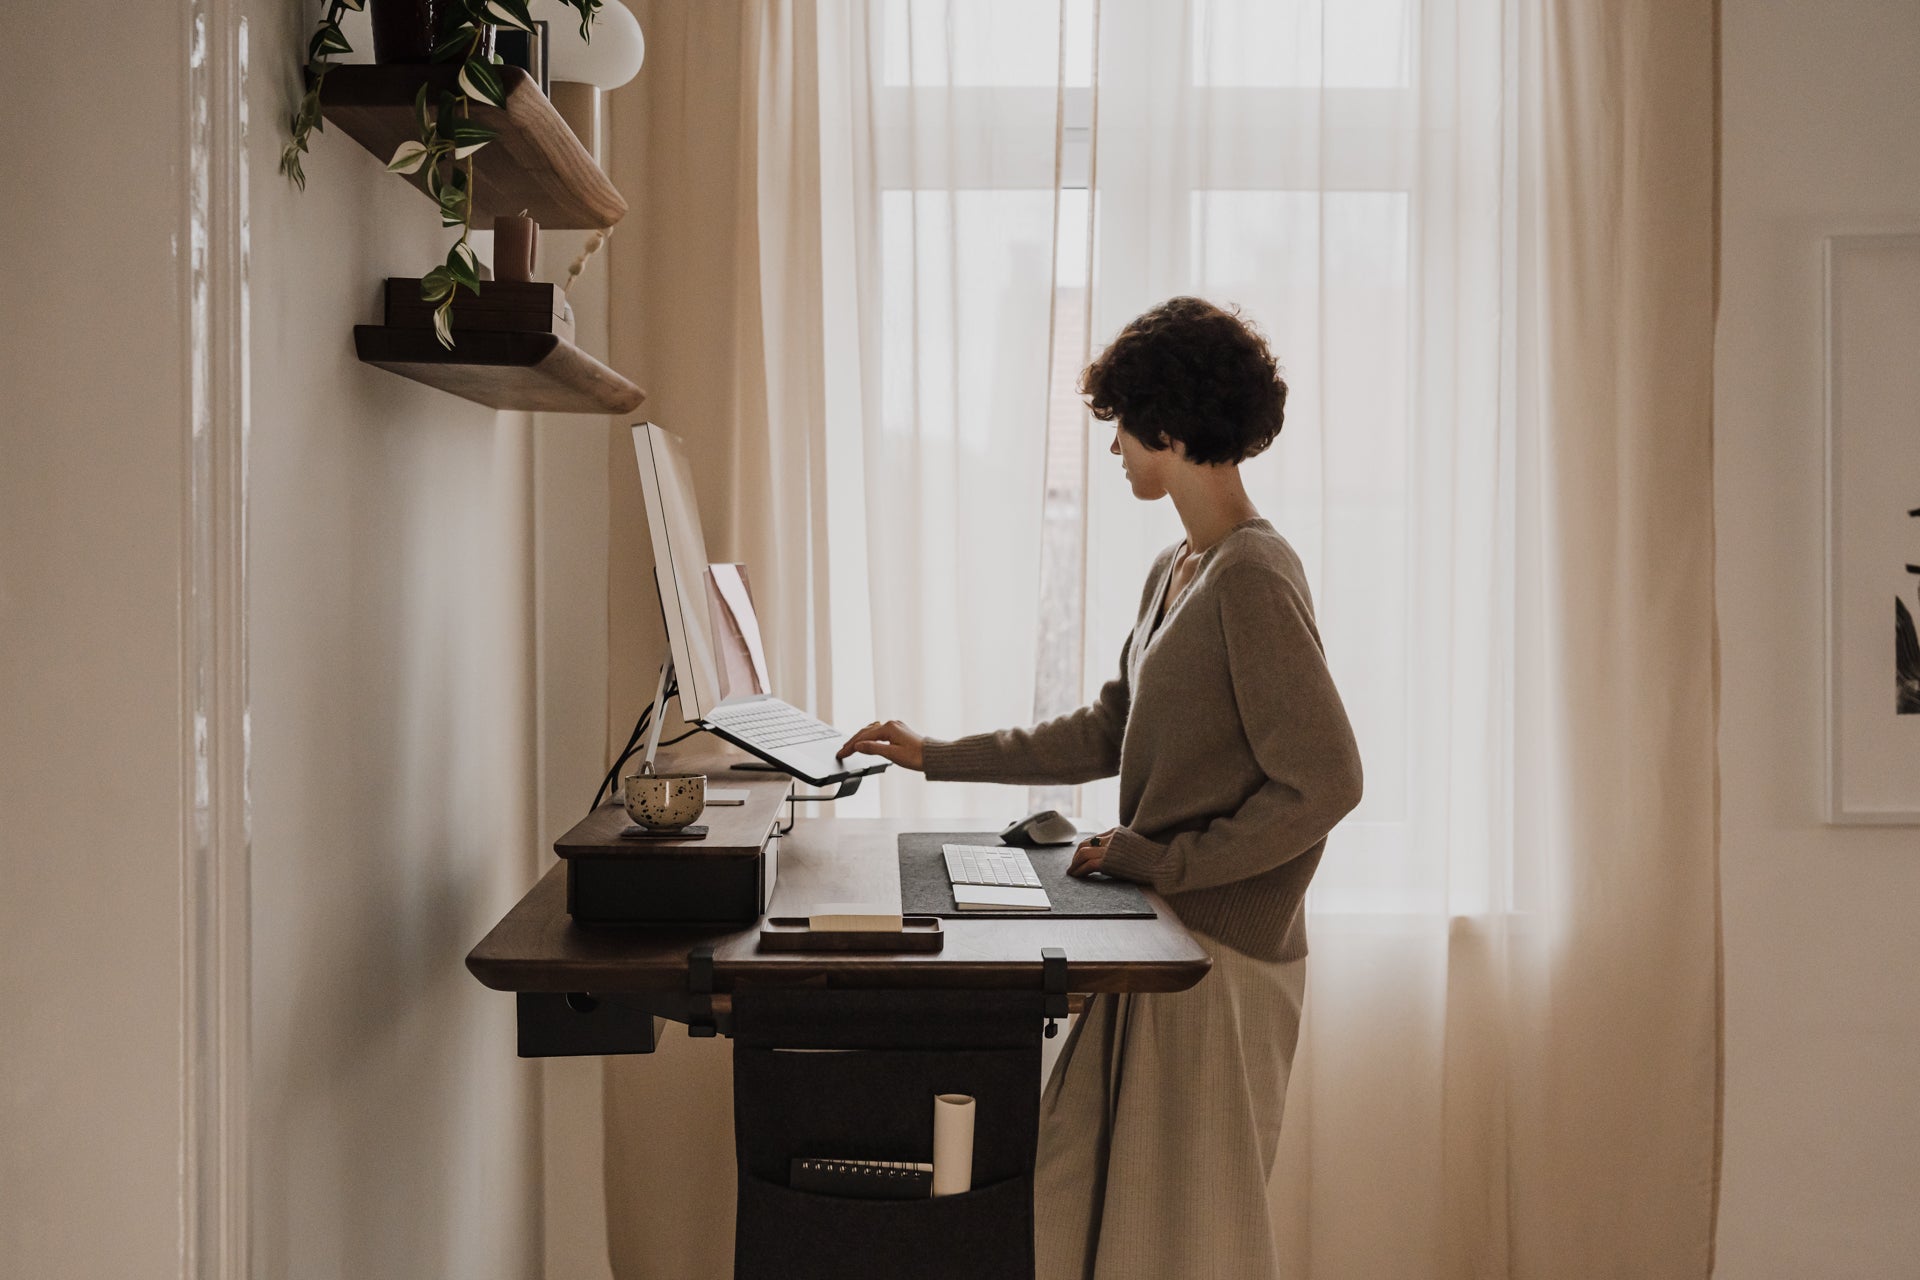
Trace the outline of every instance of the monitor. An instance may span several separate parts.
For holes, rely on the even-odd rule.
[[[716,610],[709,595],[725,594],[710,590],[709,564],[692,476],[680,440],[657,425],[643,422],[632,428],[654,558],[655,579],[679,687],[682,718],[690,723],[706,715],[726,698],[716,654],[714,618],[717,612],[734,613],[731,609]],[[752,626],[752,650],[760,650],[757,624]],[[744,577],[739,579],[741,600],[745,599]]]

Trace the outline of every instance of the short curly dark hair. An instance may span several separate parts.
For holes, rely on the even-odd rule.
[[[1236,464],[1265,451],[1282,429],[1287,388],[1263,336],[1239,314],[1198,298],[1180,296],[1155,306],[1131,322],[1082,373],[1078,386],[1096,419],[1114,421],[1149,448],[1161,450],[1181,441],[1190,461],[1205,464]]]

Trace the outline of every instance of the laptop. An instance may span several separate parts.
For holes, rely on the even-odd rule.
[[[656,424],[642,423],[632,428],[654,556],[655,578],[684,720],[739,746],[780,771],[816,786],[829,786],[883,771],[888,761],[858,752],[843,761],[834,756],[848,735],[772,694],[766,656],[745,565],[709,563],[690,470],[680,440]]]

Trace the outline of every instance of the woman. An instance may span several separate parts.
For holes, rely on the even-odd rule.
[[[1071,874],[1101,873],[1153,885],[1214,959],[1209,976],[1186,993],[1095,996],[1062,1050],[1043,1099],[1036,1197],[1038,1271],[1043,1280],[1276,1277],[1266,1194],[1300,1017],[1306,949],[1301,902],[1331,829],[1361,798],[1361,765],[1350,726],[1325,664],[1300,559],[1249,500],[1237,467],[1269,446],[1282,426],[1286,389],[1264,340],[1237,317],[1202,300],[1176,297],[1133,320],[1081,378],[1094,416],[1117,425],[1113,447],[1136,498],[1172,498],[1187,537],[1155,559],[1116,676],[1090,706],[1034,727],[930,741],[897,720],[869,725],[844,744],[938,779],[1042,785],[1076,784],[1119,773],[1121,825],[1078,845]]]

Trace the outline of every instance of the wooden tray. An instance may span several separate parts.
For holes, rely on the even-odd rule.
[[[794,952],[807,951],[900,953],[905,952],[937,952],[943,948],[944,936],[940,920],[936,916],[904,916],[902,931],[812,931],[808,917],[767,917],[761,925],[758,947],[764,951]]]

